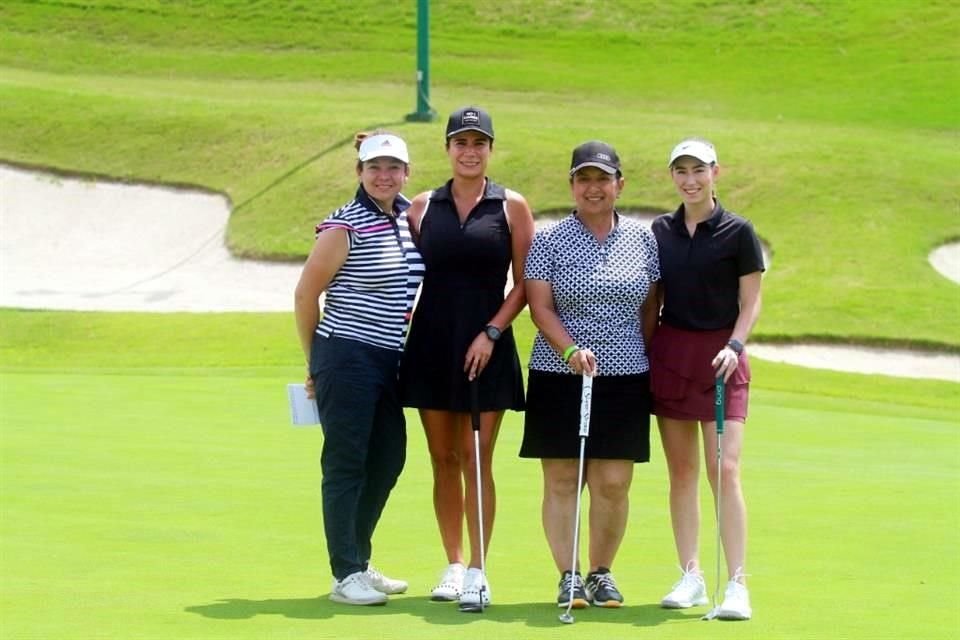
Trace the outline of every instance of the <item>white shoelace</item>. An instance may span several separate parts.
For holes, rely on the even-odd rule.
[[[702,574],[690,566],[694,564],[692,561],[688,563],[686,568],[678,566],[682,573],[681,579],[674,584],[673,590],[685,585],[698,586],[703,583]]]
[[[730,580],[730,582],[734,582],[740,585],[746,587],[740,580],[741,578],[745,578],[750,576],[751,574],[744,573],[742,567],[738,567],[735,571],[734,576]]]
[[[584,589],[583,577],[579,574],[571,574],[573,573],[564,575],[561,584],[563,592],[569,594],[572,580],[574,581],[574,589]]]
[[[617,586],[611,573],[605,573],[603,574],[594,574],[592,579],[598,587],[603,587],[615,590],[617,590]]]

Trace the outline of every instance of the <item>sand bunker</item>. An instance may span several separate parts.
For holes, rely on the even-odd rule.
[[[932,266],[942,275],[956,283],[960,283],[960,242],[954,242],[942,246],[931,252],[928,259]]]
[[[204,192],[62,178],[0,166],[0,306],[51,309],[166,312],[183,311],[291,311],[294,291],[301,264],[274,264],[234,259],[225,248],[223,238],[230,207],[225,197]]]

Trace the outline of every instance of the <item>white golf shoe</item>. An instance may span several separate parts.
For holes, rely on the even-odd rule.
[[[444,571],[437,586],[432,589],[431,594],[431,601],[449,602],[458,600],[462,592],[465,573],[466,569],[462,563],[451,563]]]
[[[708,604],[708,600],[705,583],[699,571],[693,570],[683,570],[682,577],[673,587],[670,593],[661,600],[661,606],[664,608],[679,609]]]
[[[408,584],[406,581],[390,578],[377,571],[372,565],[368,565],[366,573],[367,580],[374,589],[384,594],[390,595],[399,594],[406,592],[408,588]]]
[[[717,610],[717,618],[725,620],[749,620],[752,616],[752,609],[750,605],[749,593],[747,587],[743,584],[739,582],[739,578],[746,576],[738,569],[733,578],[727,583],[723,602]]]
[[[491,602],[491,592],[489,584],[479,568],[470,568],[467,571],[463,581],[463,589],[461,594],[459,600],[461,606],[489,606]]]
[[[340,581],[334,579],[330,595],[330,600],[340,603],[354,605],[384,605],[387,601],[387,595],[375,589],[370,583],[365,572],[358,571],[349,575]]]

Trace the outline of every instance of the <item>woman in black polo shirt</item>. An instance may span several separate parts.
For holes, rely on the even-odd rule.
[[[721,535],[729,576],[724,599],[716,614],[723,619],[749,619],[752,613],[745,583],[746,510],[740,484],[739,461],[747,410],[750,373],[744,345],[760,313],[761,276],[764,266],[760,243],[749,221],[724,209],[715,196],[714,182],[719,172],[715,148],[705,140],[685,139],[670,154],[669,169],[682,203],[675,213],[659,216],[651,226],[658,242],[662,281],[660,322],[651,345],[651,388],[670,479],[670,504],[675,542],[683,575],[661,602],[665,608],[685,608],[709,602],[698,559],[699,501],[699,436],[702,432],[704,451],[717,451],[714,399],[714,379],[722,375],[726,383],[726,405],[722,468]],[[716,456],[705,456],[708,478],[716,494]]]

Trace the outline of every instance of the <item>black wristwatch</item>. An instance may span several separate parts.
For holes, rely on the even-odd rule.
[[[739,356],[743,352],[744,348],[744,344],[738,340],[734,339],[730,339],[727,343],[726,347],[727,346],[732,350]]]
[[[484,331],[486,335],[491,341],[495,342],[499,340],[502,334],[501,330],[494,325],[490,324],[485,326]]]

